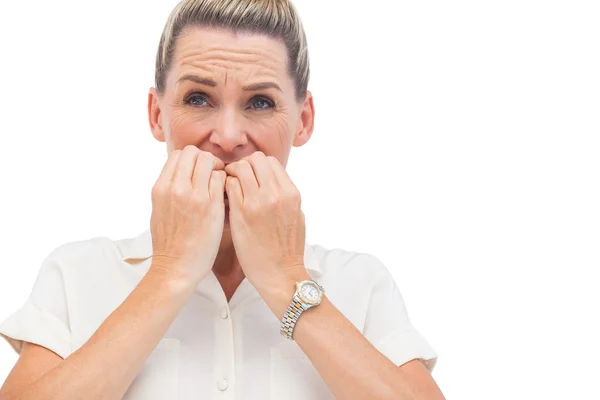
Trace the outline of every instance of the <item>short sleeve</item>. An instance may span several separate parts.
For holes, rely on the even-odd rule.
[[[414,359],[421,359],[431,373],[437,361],[438,356],[435,350],[410,322],[403,298],[397,285],[387,268],[375,256],[369,256],[373,258],[369,263],[369,268],[374,276],[363,333],[376,348],[398,366]]]
[[[59,246],[50,253],[43,261],[29,297],[24,304],[4,321],[0,325],[0,336],[6,340],[16,352],[20,353],[24,340],[44,347],[56,353],[64,359],[71,353],[69,319],[64,282],[58,259],[59,249],[63,246]]]

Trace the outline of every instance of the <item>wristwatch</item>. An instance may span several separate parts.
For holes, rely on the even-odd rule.
[[[285,337],[293,341],[293,330],[302,312],[308,309],[320,305],[325,292],[322,286],[315,280],[303,280],[305,281],[296,282],[296,289],[291,302],[283,316],[280,333]]]

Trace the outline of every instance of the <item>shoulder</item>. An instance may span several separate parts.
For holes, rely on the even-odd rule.
[[[77,284],[87,281],[103,282],[109,277],[116,278],[114,274],[132,267],[121,261],[135,242],[135,238],[128,237],[115,239],[105,236],[95,236],[86,238],[62,243],[51,250],[44,259],[40,268],[40,279],[49,276],[59,275],[61,281],[70,281]]]
[[[323,276],[334,276],[345,279],[359,280],[364,283],[372,282],[383,278],[387,279],[391,278],[391,274],[386,266],[378,257],[371,253],[361,252],[340,248],[328,248],[318,244],[308,245],[315,260],[317,262]]]
[[[115,240],[105,236],[97,236],[79,240],[66,242],[60,244],[51,250],[45,258],[45,262],[62,266],[66,266],[77,265],[81,267],[88,265],[87,260],[96,260],[109,258],[114,259],[120,257],[120,243],[128,239]]]
[[[98,236],[79,240],[66,242],[62,243],[57,246],[46,257],[56,261],[67,263],[91,257],[102,251],[104,249],[115,245],[115,241],[105,236]]]

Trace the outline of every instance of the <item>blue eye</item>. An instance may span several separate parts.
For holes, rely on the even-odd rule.
[[[194,106],[202,107],[208,105],[208,104],[207,100],[205,96],[201,94],[194,94],[190,96],[185,100],[185,104],[190,104]]]
[[[253,109],[265,109],[274,107],[274,103],[268,99],[259,97],[254,99],[251,104]]]

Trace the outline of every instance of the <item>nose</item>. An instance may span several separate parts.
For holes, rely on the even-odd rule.
[[[216,124],[210,135],[210,142],[215,145],[220,147],[224,152],[229,153],[242,149],[248,144],[248,139],[242,122],[243,120],[232,108],[226,108],[221,111],[216,119]]]

